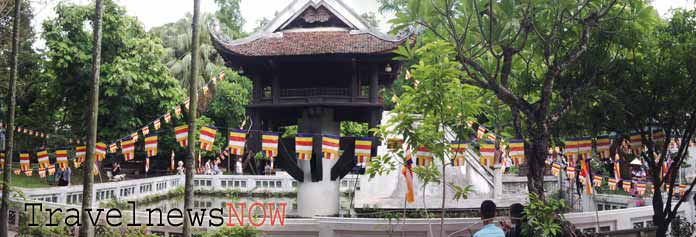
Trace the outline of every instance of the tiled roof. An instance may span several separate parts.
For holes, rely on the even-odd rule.
[[[303,32],[285,32],[278,34],[264,36],[244,43],[236,44],[228,44],[224,42],[219,42],[219,50],[236,55],[245,56],[282,56],[305,55],[338,54],[373,54],[388,53],[392,51],[409,38],[407,37],[399,41],[384,40],[370,33],[352,33],[348,31],[305,31]]]

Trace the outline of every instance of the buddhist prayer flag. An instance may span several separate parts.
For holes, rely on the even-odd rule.
[[[176,140],[179,144],[182,147],[186,147],[188,143],[187,144],[188,134],[188,125],[182,125],[175,128],[175,136]]]
[[[55,173],[55,166],[53,165],[49,165],[49,167],[47,169],[48,175],[54,175]]]
[[[591,158],[592,146],[592,139],[589,137],[582,137],[578,142],[578,153],[583,157],[581,158],[586,160]]]
[[[106,156],[106,144],[101,142],[100,142],[95,145],[95,153],[96,159],[94,160],[100,161],[104,160]]]
[[[204,126],[206,127],[201,128],[199,137],[200,147],[201,150],[210,151],[212,150],[214,143],[217,131],[216,129],[210,127]]]
[[[419,146],[416,153],[417,161],[419,166],[427,166],[431,164],[432,162],[433,157],[432,152],[431,152],[424,146]]]
[[[131,139],[134,143],[138,141],[139,139],[139,137],[138,132],[133,132],[135,133],[132,133],[130,137],[131,137]]]
[[[480,144],[480,154],[481,152],[480,159],[480,164],[483,166],[491,167],[494,165],[495,145],[492,141],[486,141]]]
[[[596,141],[596,145],[597,151],[600,157],[604,158],[608,158],[610,155],[611,138],[607,135],[604,135],[602,136],[597,137]]]
[[[372,138],[370,137],[357,137],[355,140],[355,149],[356,163],[360,166],[364,168],[371,158],[372,142]]]
[[[551,171],[554,176],[558,176],[560,173],[560,164],[556,163],[553,163],[552,166]]]
[[[171,119],[171,114],[172,113],[169,112],[165,113],[164,117],[163,115],[165,123],[170,123]]]
[[[272,158],[278,155],[278,145],[279,133],[271,132],[263,132],[262,137],[262,150],[267,158]]]
[[[231,154],[238,155],[243,155],[246,141],[246,131],[244,130],[236,129],[232,129],[230,133],[229,132],[228,143],[228,147],[230,150]]]
[[[462,166],[464,163],[465,155],[467,147],[468,149],[468,145],[466,142],[462,141],[454,141],[451,143],[452,161],[453,166]]]
[[[576,165],[576,161],[578,157],[579,153],[579,140],[581,139],[575,138],[568,138],[566,139],[565,148],[565,154],[568,160],[569,167],[570,166],[574,166]]]
[[[631,181],[629,180],[623,180],[622,183],[622,187],[625,192],[629,193],[631,190]]]
[[[134,145],[135,141],[129,137],[124,139],[121,142],[121,149],[124,156],[124,160],[128,161],[134,159]]]
[[[509,143],[509,154],[515,166],[518,166],[524,163],[524,141],[521,139],[511,139]]]
[[[591,178],[590,163],[589,165],[590,159],[588,158],[581,158],[581,181],[585,186],[585,192],[590,195],[593,194],[592,182]]]
[[[41,178],[45,178],[46,174],[46,170],[45,168],[41,168],[41,166],[38,170],[39,177]]]
[[[641,153],[642,149],[642,144],[641,135],[639,134],[631,134],[629,140],[631,149],[635,155],[639,155]]]
[[[159,118],[157,119],[153,122],[153,126],[155,130],[159,130],[161,126],[161,123]]]
[[[402,173],[405,179],[407,190],[405,197],[407,203],[413,203],[414,201],[413,175],[412,168],[413,160],[412,162],[410,151],[407,151],[408,154],[405,158],[404,166],[402,168]]]
[[[295,150],[297,154],[298,159],[301,160],[311,160],[312,156],[313,140],[313,138],[311,134],[302,134],[298,133],[296,136],[295,141]]]
[[[600,187],[603,181],[603,177],[602,177],[598,175],[596,175],[595,177],[594,175],[593,181],[594,187]]]
[[[175,110],[175,114],[177,118],[181,116],[181,107],[179,104],[177,107],[176,105],[174,112]]]
[[[612,178],[608,178],[608,186],[609,190],[616,190],[617,186],[617,180]]]
[[[149,128],[147,125],[145,128],[144,126],[141,130],[141,131],[143,135],[143,136],[147,136],[149,133]]]
[[[621,179],[620,164],[621,160],[619,154],[616,154],[615,156],[613,168],[614,173],[614,177],[615,179],[620,181]]]
[[[69,164],[68,161],[68,151],[65,149],[59,149],[61,150],[56,150],[55,154],[57,163],[60,168],[63,169],[67,168]]]
[[[647,184],[642,182],[640,182],[635,184],[636,191],[638,194],[642,196],[646,192],[647,186]]]
[[[568,166],[566,169],[566,171],[568,178],[572,181],[570,182],[575,182],[576,172],[576,167],[572,166]]]
[[[488,140],[492,141],[496,141],[496,135],[494,133],[490,132],[488,134]]]
[[[80,146],[76,147],[76,148],[74,164],[75,168],[77,168],[81,166],[81,165],[84,161],[86,157],[86,146]]]
[[[93,176],[98,176],[100,172],[98,162],[99,161],[95,159],[94,162],[93,171],[92,169]]]
[[[45,149],[40,149],[37,153],[37,159],[39,164],[39,168],[47,168],[50,164],[48,153]]]
[[[481,139],[485,133],[486,131],[486,130],[483,126],[479,125],[477,131],[477,136],[476,134],[477,139]]]
[[[338,159],[339,147],[339,137],[334,135],[323,135],[322,140],[322,147],[323,157],[326,159],[331,159],[335,160]]]
[[[28,152],[24,151],[20,153],[20,167],[21,171],[25,172],[29,170],[31,170],[30,163],[30,157]],[[30,176],[32,175],[27,175]]]
[[[110,153],[115,153],[117,151],[118,147],[116,143],[114,143],[116,142],[112,143],[109,145],[109,149]]]
[[[158,136],[153,134],[154,135],[152,135],[145,137],[145,148],[147,155],[147,157],[152,157],[157,156],[158,150]]]

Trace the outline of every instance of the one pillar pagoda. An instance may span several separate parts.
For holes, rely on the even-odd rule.
[[[382,99],[379,95],[381,88],[389,87],[398,74],[402,63],[394,60],[394,50],[412,39],[410,31],[395,37],[378,32],[350,8],[339,0],[295,0],[258,32],[241,39],[231,39],[221,33],[213,23],[210,34],[215,47],[225,60],[227,66],[235,69],[253,81],[253,98],[246,110],[252,121],[252,131],[278,131],[279,126],[298,125],[298,133],[314,134],[313,158],[309,161],[296,159],[293,142],[280,142],[278,156],[275,160],[277,167],[282,168],[299,181],[298,198],[299,216],[306,217],[321,215],[337,215],[339,210],[339,185],[337,181],[351,171],[355,165],[354,144],[350,138],[341,138],[342,156],[337,160],[322,159],[321,149],[321,135],[340,135],[340,121],[351,121],[367,123],[370,128],[376,127],[381,119],[382,109]],[[259,133],[249,132],[249,150],[260,151]]]

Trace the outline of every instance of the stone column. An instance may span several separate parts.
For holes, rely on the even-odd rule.
[[[502,196],[503,182],[502,180],[504,168],[499,164],[495,164],[494,167],[494,199],[501,199],[503,195]]]
[[[315,134],[314,138],[313,155],[312,159],[319,159],[321,162],[322,176],[322,180],[317,182],[312,182],[312,171],[310,161],[298,160],[299,167],[304,171],[304,182],[299,183],[299,187],[297,196],[298,212],[299,216],[303,217],[324,216],[330,216],[337,215],[339,210],[339,182],[331,180],[331,168],[336,164],[337,160],[326,160],[321,157],[321,134],[339,135],[339,122],[334,120],[333,110],[325,108],[309,108],[303,111],[302,117],[298,122],[298,132]]]

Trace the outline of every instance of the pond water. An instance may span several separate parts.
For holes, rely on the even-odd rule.
[[[195,210],[205,209],[209,210],[213,208],[222,208],[224,217],[229,215],[228,203],[232,203],[236,204],[241,202],[245,203],[247,208],[254,203],[260,202],[267,206],[267,203],[276,203],[276,207],[278,207],[278,203],[286,203],[286,217],[291,218],[298,217],[297,203],[297,199],[295,196],[287,197],[256,197],[250,196],[234,198],[230,197],[208,196],[196,195],[193,205]],[[184,208],[183,197],[181,197],[150,203],[136,204],[136,209],[140,211],[144,211],[147,209],[153,209],[157,208],[161,209],[164,214],[171,209],[176,208],[183,210]],[[341,212],[348,217],[351,196],[341,195],[340,198]],[[263,210],[255,207],[253,215],[263,215]]]

